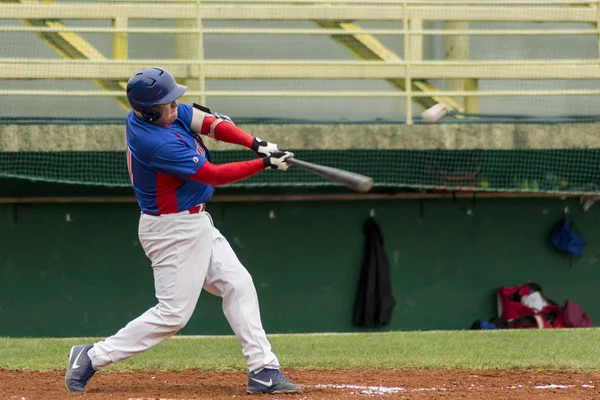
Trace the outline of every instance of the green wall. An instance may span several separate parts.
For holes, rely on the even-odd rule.
[[[584,213],[576,200],[542,199],[461,199],[454,200],[392,200],[370,201],[241,203],[211,203],[208,210],[253,276],[259,295],[264,325],[268,333],[356,331],[351,322],[363,248],[362,225],[372,208],[383,231],[397,303],[390,325],[383,329],[402,330],[467,329],[475,319],[495,316],[494,288],[533,280],[542,284],[548,296],[560,303],[569,298],[585,307],[595,321],[600,319],[597,285],[599,279],[600,203]],[[137,204],[0,204],[0,336],[108,336],[154,304],[152,272],[137,239]],[[583,257],[569,265],[569,259],[550,246],[549,233],[562,214],[566,205],[570,208],[578,229],[587,242]],[[218,299],[204,292],[192,319],[182,334],[231,334],[222,314]]]

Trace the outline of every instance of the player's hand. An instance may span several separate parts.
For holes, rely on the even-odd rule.
[[[216,117],[228,122],[229,122],[235,125],[235,124],[232,119],[228,116],[223,114],[216,113],[212,114]]]
[[[279,149],[277,144],[271,143],[264,141],[257,137],[255,137],[252,143],[251,148],[253,150],[261,157],[270,156],[274,153],[281,152]]]
[[[263,162],[265,169],[276,169],[280,170],[285,171],[289,168],[289,164],[285,162],[286,159],[294,156],[294,153],[289,152],[285,151],[285,152],[278,151],[273,153],[269,156],[263,158]]]

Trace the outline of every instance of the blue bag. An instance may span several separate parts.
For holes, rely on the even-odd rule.
[[[552,233],[551,240],[552,244],[558,249],[569,254],[581,257],[582,253],[582,249],[585,245],[584,240],[576,233],[571,230],[566,217],[563,217],[555,227]]]

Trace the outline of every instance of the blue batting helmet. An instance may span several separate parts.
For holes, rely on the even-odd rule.
[[[158,120],[162,116],[162,111],[155,105],[162,104],[167,104],[176,100],[186,92],[187,87],[182,85],[177,84],[174,78],[169,72],[164,69],[155,67],[139,70],[129,79],[126,91],[128,100],[132,108],[140,113],[143,119],[150,121]]]

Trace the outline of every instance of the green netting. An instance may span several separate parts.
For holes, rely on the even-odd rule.
[[[297,157],[303,159],[368,175],[374,178],[376,187],[383,188],[441,189],[454,190],[514,191],[560,193],[600,193],[600,149],[518,150],[345,150],[308,150],[294,149]],[[0,176],[55,182],[113,186],[129,186],[125,157],[123,152],[0,152]],[[285,173],[277,171],[268,171],[229,186],[235,187],[286,186],[308,187],[328,185],[332,183],[298,168],[292,168]],[[222,163],[250,159],[253,153],[246,151],[214,151],[214,163]]]
[[[256,136],[267,139],[295,152],[296,158],[372,176],[376,187],[415,190],[429,189],[564,193],[600,193],[600,137],[595,133],[599,125],[595,123],[543,124],[445,124],[432,126],[396,124],[260,124],[239,125]],[[107,123],[75,124],[21,125],[11,122],[0,126],[0,177],[114,187],[128,187],[129,183],[124,151],[125,131],[122,123]],[[296,187],[333,186],[333,183],[298,168],[292,168],[287,172],[267,171],[229,186],[236,187]],[[207,144],[212,150],[213,162],[218,164],[254,158],[252,151],[228,144],[207,139]]]

